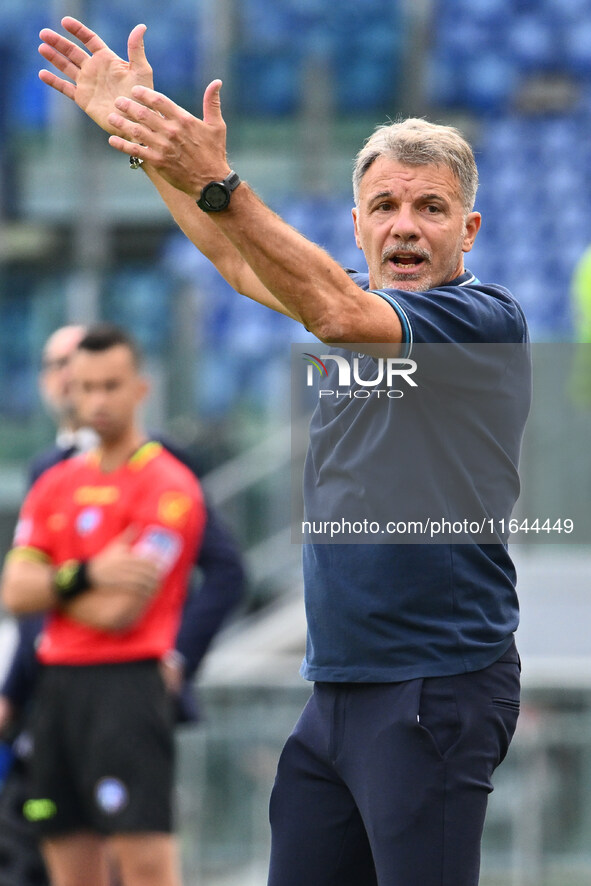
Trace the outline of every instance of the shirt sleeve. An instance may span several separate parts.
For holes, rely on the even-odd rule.
[[[180,560],[186,556],[192,559],[201,540],[205,519],[201,495],[198,483],[184,483],[184,478],[174,477],[169,482],[156,484],[149,492],[141,506],[134,515],[134,524],[138,529],[138,537],[133,548],[139,555],[153,560],[157,565],[163,578],[170,574]]]
[[[26,497],[21,509],[15,529],[11,554],[17,554],[25,556],[39,556],[43,559],[52,559],[53,551],[53,537],[55,528],[52,524],[53,485],[55,481],[55,474],[51,472],[42,476],[33,486]]]
[[[369,290],[369,275],[365,273],[346,268],[347,273],[360,288],[374,293],[388,302],[397,313],[402,327],[403,342],[407,347],[403,356],[409,356],[414,343],[527,343],[529,339],[525,317],[518,303],[503,286],[483,284],[474,278],[469,284],[444,286],[424,292],[405,291],[394,289]]]
[[[409,352],[413,343],[524,343],[528,340],[524,315],[516,302],[503,287],[477,285],[479,286],[452,286],[421,292],[410,292],[398,290],[376,290],[375,292],[391,304],[400,318]]]

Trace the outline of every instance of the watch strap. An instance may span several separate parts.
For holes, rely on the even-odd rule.
[[[87,561],[69,560],[57,567],[53,577],[53,586],[55,595],[59,601],[64,602],[72,599],[92,587],[87,572]]]

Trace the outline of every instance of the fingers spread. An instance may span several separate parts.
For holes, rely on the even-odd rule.
[[[132,142],[119,136],[113,135],[108,138],[109,145],[117,150],[130,156],[137,156],[144,160],[149,160],[148,153],[145,147],[138,143]]]
[[[120,95],[115,101],[115,106],[121,113],[112,112],[108,117],[108,124],[122,136],[113,136],[108,140],[111,146],[124,153],[154,162],[160,161],[162,150],[169,142],[173,136],[171,125],[162,114],[139,102]],[[174,103],[150,89],[139,87],[138,92],[146,102],[158,107],[165,106],[160,102],[161,98],[179,112],[184,113]],[[136,86],[132,93],[136,95]]]
[[[38,48],[40,54],[46,61],[50,63],[65,75],[75,80],[80,71],[80,67],[76,64],[54,49],[43,42]],[[89,58],[84,54],[84,58]]]
[[[159,125],[162,120],[162,116],[143,105],[124,96],[119,96],[115,101],[115,106],[122,114],[127,121],[134,121],[153,129],[160,129]]]
[[[108,117],[108,122],[112,128],[118,131],[127,142],[133,142],[144,147],[147,143],[154,144],[154,130],[161,130],[162,118],[150,110],[128,99],[121,97],[115,102],[117,108],[122,109],[124,116],[113,111]]]
[[[106,48],[106,44],[98,35],[83,24],[83,23],[72,17],[67,16],[62,19],[61,23],[64,28],[84,44],[91,53],[97,52],[98,50]]]
[[[61,70],[63,70],[58,62],[60,58],[68,60],[79,68],[88,57],[87,53],[81,48],[66,38],[49,29],[43,29],[40,33],[40,37],[44,51],[39,50],[43,56]]]
[[[139,103],[165,117],[173,116],[177,112],[181,110],[179,106],[162,94],[144,86],[137,85],[132,88],[132,97]]]
[[[58,77],[53,73],[44,69],[39,71],[39,76],[40,80],[68,97],[73,100],[75,96],[75,85]]]

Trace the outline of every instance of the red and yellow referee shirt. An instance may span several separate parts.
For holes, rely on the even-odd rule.
[[[133,549],[142,555],[157,560],[162,576],[160,587],[139,619],[127,630],[114,632],[96,629],[77,622],[58,609],[50,611],[38,650],[38,657],[45,664],[77,664],[111,663],[160,657],[173,647],[184,601],[188,579],[202,536],[206,518],[201,488],[193,473],[158,443],[150,442],[142,446],[125,465],[110,473],[101,472],[98,453],[92,452],[61,462],[43,474],[31,490],[22,507],[11,555],[38,558],[57,566],[69,560],[86,560],[92,558],[130,526],[133,530]]]

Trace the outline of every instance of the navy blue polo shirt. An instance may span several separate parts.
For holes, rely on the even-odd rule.
[[[519,492],[517,469],[521,440],[531,398],[527,325],[521,309],[509,292],[500,286],[481,284],[469,271],[448,284],[425,292],[379,290],[399,316],[408,358],[427,345],[465,346],[471,371],[459,373],[456,361],[434,364],[429,378],[429,360],[417,359],[420,396],[412,410],[403,405],[411,399],[387,401],[377,408],[375,398],[358,401],[322,397],[311,420],[309,449],[304,472],[304,517],[312,520],[324,513],[352,516],[376,505],[366,487],[385,489],[384,519],[392,499],[413,505],[424,496],[438,516],[450,512],[449,500],[457,488],[462,490],[461,507],[508,519]],[[304,547],[304,579],[308,634],[302,676],[314,681],[389,682],[479,670],[497,660],[509,646],[519,621],[515,570],[505,543],[366,543],[306,543]],[[368,275],[351,272],[352,279],[363,289],[369,289]],[[510,347],[509,352],[495,350],[492,362],[488,350],[475,347],[490,344]],[[351,358],[351,351],[331,348],[328,353]],[[335,384],[336,363],[323,385]],[[456,387],[463,396],[452,396]]]

